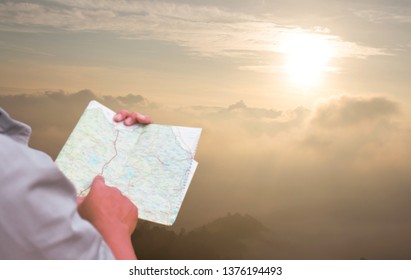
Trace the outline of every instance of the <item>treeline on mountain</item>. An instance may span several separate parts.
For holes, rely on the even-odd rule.
[[[183,229],[178,233],[166,227],[144,221],[139,221],[137,228],[132,237],[133,246],[139,259],[195,259],[199,260],[208,259],[240,259],[263,258],[265,257],[255,252],[259,248],[269,249],[272,243],[268,237],[271,231],[254,218],[249,215],[233,214],[229,214],[225,217],[219,218],[212,222],[200,227],[187,232]]]

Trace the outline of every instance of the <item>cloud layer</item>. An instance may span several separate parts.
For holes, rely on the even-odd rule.
[[[200,163],[175,226],[190,228],[203,224],[229,212],[248,213],[258,218],[272,230],[273,238],[279,246],[273,249],[279,257],[284,259],[327,258],[357,259],[362,258],[410,258],[411,245],[408,241],[411,224],[409,217],[411,206],[409,202],[411,180],[409,176],[410,140],[410,129],[398,103],[384,96],[372,97],[340,96],[320,101],[312,108],[297,107],[286,110],[250,107],[243,101],[223,107],[209,107],[199,106],[172,108],[163,104],[154,104],[142,96],[133,94],[117,97],[107,96],[101,97],[88,90],[75,93],[51,92],[35,95],[18,95],[0,96],[0,104],[14,117],[30,124],[34,130],[31,145],[56,156],[90,99],[96,99],[114,109],[125,108],[148,114],[158,123],[203,127],[203,131],[196,158]]]
[[[312,30],[305,30],[293,25],[285,25],[277,24],[271,17],[257,16],[222,9],[215,6],[204,6],[155,1],[115,1],[111,0],[97,1],[90,0],[72,1],[53,0],[50,4],[9,2],[0,4],[0,29],[28,32],[47,32],[59,30],[79,32],[88,31],[108,31],[130,39],[157,40],[171,42],[187,49],[193,54],[207,56],[231,56],[258,55],[262,53],[283,53],[281,42],[290,34],[303,32],[320,36],[331,43],[336,51],[334,55],[338,57],[362,57],[385,54],[385,50],[361,45],[354,42],[345,41],[335,35],[329,34],[326,28],[316,28]]]
[[[342,126],[359,125],[361,122],[377,120],[381,118],[385,118],[397,114],[399,109],[397,104],[385,98],[379,97],[368,98],[343,96],[338,99],[334,98],[323,102],[318,105],[312,122],[320,126],[327,128],[331,128],[337,126]]]

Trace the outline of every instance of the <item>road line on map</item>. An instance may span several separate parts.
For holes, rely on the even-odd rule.
[[[185,146],[188,149],[184,149],[184,147],[182,148],[185,150],[190,154],[192,159],[194,159],[193,152],[194,151],[192,151],[190,146],[186,144],[181,135],[181,133],[179,129],[177,127],[176,130],[178,133],[179,137],[175,134],[177,133],[173,133],[176,141],[178,142],[179,140],[177,139],[181,139],[180,140],[183,145],[179,145],[181,146]]]
[[[114,147],[115,151],[115,154],[109,161],[104,164],[101,170],[100,175],[103,176],[104,170],[109,163],[118,155],[117,146],[116,148],[116,143],[118,139],[119,135],[119,130],[117,130],[117,132],[115,140],[113,142]]]

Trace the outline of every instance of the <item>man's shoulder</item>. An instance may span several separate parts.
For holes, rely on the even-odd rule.
[[[0,185],[4,186],[7,185],[20,184],[24,181],[38,180],[40,176],[45,176],[54,177],[60,172],[50,157],[44,153],[31,148],[24,144],[18,142],[4,134],[0,134]]]
[[[8,160],[13,161],[27,161],[28,163],[32,163],[36,161],[40,163],[52,162],[52,159],[45,153],[31,148],[23,143],[21,143],[6,135],[0,133],[0,154],[3,162]]]
[[[25,144],[27,144],[29,141],[31,133],[31,127],[26,124],[11,118],[7,113],[7,112],[0,107],[0,134],[7,136],[16,141]]]
[[[0,133],[0,156],[2,159],[3,164],[5,161],[15,159],[15,154],[24,154],[24,152],[25,148],[29,148],[27,146],[21,143],[14,140],[14,139],[7,135]]]

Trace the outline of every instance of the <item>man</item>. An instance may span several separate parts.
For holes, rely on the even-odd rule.
[[[31,132],[31,127],[10,118],[4,110],[0,107],[0,259],[136,259],[130,237],[137,224],[138,210],[130,200],[121,194],[117,188],[107,186],[102,176],[96,176],[92,182],[89,194],[83,199],[76,200],[76,192],[74,186],[62,173],[48,155],[27,146]],[[136,112],[130,113],[125,110],[120,110],[113,119],[118,122],[124,121],[124,125],[132,125],[138,122],[145,124],[151,123],[151,119]]]

